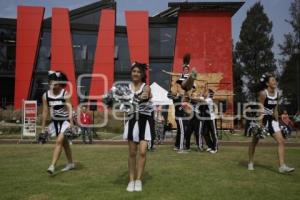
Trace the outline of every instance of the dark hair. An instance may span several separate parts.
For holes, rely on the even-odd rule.
[[[215,92],[211,89],[208,89],[208,95],[209,97],[213,97]]]
[[[257,92],[259,92],[267,88],[268,86],[267,84],[271,78],[275,78],[275,75],[270,73],[265,73],[267,74],[263,74],[260,79],[259,81],[260,81],[258,85]]]
[[[185,67],[189,68],[189,67],[191,56],[189,53],[186,53],[183,57],[183,68],[187,68]]]
[[[53,81],[57,81],[66,82],[68,81],[67,77],[63,72],[59,71],[49,71],[48,74],[48,82]],[[60,83],[60,86],[64,88],[66,87],[66,83]]]
[[[147,64],[143,63],[140,63],[135,61],[133,64],[132,62],[131,71],[132,72],[134,68],[138,68],[141,72],[141,73],[142,79],[141,77],[142,82],[143,82],[145,83],[147,78],[146,71],[148,67]]]

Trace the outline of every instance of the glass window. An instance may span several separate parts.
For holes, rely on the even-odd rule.
[[[172,70],[172,61],[168,62],[164,62],[150,61],[150,81],[151,85],[154,81],[155,82],[165,89],[169,91],[170,87],[171,76],[162,72],[162,70],[165,70],[171,72]]]
[[[130,80],[130,65],[131,67],[130,60],[128,43],[128,39],[126,35],[127,34],[116,34],[116,38],[115,57],[115,70],[114,74],[115,78],[115,81],[126,80]]]
[[[32,85],[31,91],[31,95],[30,95],[32,100],[36,100],[39,103],[43,102],[42,101],[42,97],[43,93],[47,91],[49,87],[48,86],[48,79],[47,74],[36,74],[34,77],[33,81],[34,81]]]
[[[49,71],[50,67],[51,47],[51,32],[47,31],[43,31],[40,42],[40,46],[38,51],[38,55],[37,62],[36,71],[41,72],[45,72]]]
[[[92,73],[92,69],[93,65],[96,46],[97,40],[97,33],[83,32],[75,32],[72,34],[73,46],[73,51],[76,69],[76,74],[87,73]]]
[[[173,57],[174,55],[175,42],[176,34],[176,27],[150,27],[149,32],[150,36],[150,57]]]
[[[4,72],[8,72],[11,73],[15,71],[15,62],[16,56],[15,58],[16,50],[16,34],[15,30],[11,29],[0,29],[0,71]]]
[[[86,24],[90,24],[97,25],[99,24],[100,14],[101,11],[95,11],[95,12],[88,14],[85,15],[72,20],[71,18],[71,23]]]

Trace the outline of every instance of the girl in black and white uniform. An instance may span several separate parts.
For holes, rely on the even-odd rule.
[[[278,100],[279,100],[277,88],[277,83],[276,79],[274,75],[264,75],[261,79],[261,88],[258,95],[258,100],[260,104],[260,114],[263,115],[260,124],[266,128],[277,143],[278,145],[279,169],[279,173],[286,173],[294,171],[296,169],[288,167],[285,163],[285,143],[284,138],[281,131],[278,120]],[[255,149],[259,141],[259,139],[254,135],[249,147],[249,157],[248,170],[254,170],[254,163],[253,165]]]
[[[64,132],[69,128],[73,126],[72,113],[72,106],[70,101],[70,97],[65,89],[67,79],[66,75],[60,72],[49,71],[48,76],[48,80],[50,88],[47,92],[44,93],[42,99],[43,103],[42,124],[42,130],[48,131],[49,134],[56,134],[56,142],[53,154],[52,162],[47,171],[48,173],[53,174],[55,171],[55,166],[61,154],[62,148],[64,148],[68,163],[65,168],[62,169],[62,171],[67,171],[75,168],[72,157],[72,153],[67,139],[64,135]],[[50,116],[51,122],[46,129],[46,122],[49,112],[50,110]]]
[[[203,112],[204,120],[204,128],[203,132],[206,143],[208,147],[207,152],[214,154],[218,152],[218,139],[216,123],[216,116],[214,108],[214,104],[213,99],[214,95],[214,91],[210,89],[208,89],[208,91],[205,96],[204,113]]]
[[[193,117],[190,121],[189,130],[192,134],[193,131],[195,133],[196,143],[197,146],[199,151],[203,151],[204,149],[204,137],[203,132],[204,128],[203,111],[203,107],[205,104],[205,100],[203,96],[203,94],[197,92],[196,88],[194,87],[192,92],[191,95],[191,103],[193,107]],[[189,147],[189,143],[188,141],[188,145]]]
[[[196,69],[192,69],[190,73],[190,63],[191,55],[188,53],[183,56],[182,72],[181,74],[177,73],[168,72],[164,70],[161,71],[172,76],[180,76],[178,80],[175,82],[178,84],[180,84],[183,90],[188,91],[192,89],[194,85],[194,81],[195,81],[197,77],[197,73]]]
[[[127,191],[131,192],[136,191],[142,191],[142,181],[141,181],[146,161],[146,155],[148,142],[152,140],[154,132],[153,106],[150,100],[152,97],[150,86],[146,85],[146,71],[147,65],[136,62],[132,64],[131,71],[131,76],[132,82],[128,86],[130,90],[133,101],[133,107],[128,115],[129,119],[125,125],[124,133],[123,138],[128,141],[129,153],[128,165],[129,171],[129,182],[127,187]],[[139,148],[139,157],[137,160],[137,154]]]
[[[172,99],[174,104],[175,114],[175,119],[177,128],[177,132],[175,142],[174,151],[178,151],[178,153],[185,153],[189,152],[189,148],[188,150],[186,144],[187,143],[187,139],[189,139],[190,130],[189,127],[189,122],[191,118],[191,114],[188,111],[189,102],[189,98],[187,94],[183,89],[179,83],[177,82],[175,86],[171,88],[171,93],[168,94],[168,97]]]

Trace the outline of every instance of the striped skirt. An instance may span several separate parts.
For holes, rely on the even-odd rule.
[[[123,139],[125,140],[132,141],[138,143],[141,141],[150,141],[154,139],[155,130],[154,125],[154,121],[153,116],[146,115],[144,114],[137,113],[129,116],[130,119],[126,122],[124,130]]]

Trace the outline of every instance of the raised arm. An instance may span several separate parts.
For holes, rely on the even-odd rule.
[[[173,76],[180,76],[181,74],[180,73],[176,73],[165,71],[167,70],[162,70],[163,73]]]

